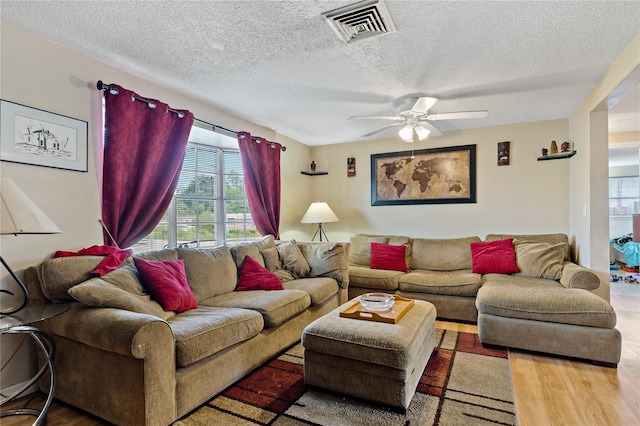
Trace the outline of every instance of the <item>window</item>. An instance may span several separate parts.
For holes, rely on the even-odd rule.
[[[194,126],[189,138],[182,170],[174,197],[167,211],[152,233],[133,247],[134,253],[170,247],[210,247],[222,245],[234,245],[241,242],[254,240],[260,237],[251,217],[245,191],[241,160],[236,139]]]
[[[629,215],[640,213],[639,200],[639,180],[638,176],[632,176],[628,177],[609,177],[609,212],[610,216],[631,216]]]

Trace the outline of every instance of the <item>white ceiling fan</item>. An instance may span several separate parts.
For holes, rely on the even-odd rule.
[[[352,116],[348,119],[393,120],[395,123],[388,124],[363,135],[363,137],[371,136],[392,127],[396,126],[405,125],[399,130],[399,135],[402,140],[406,142],[413,142],[414,132],[419,140],[423,140],[430,135],[438,136],[443,134],[429,122],[433,121],[455,119],[487,118],[489,112],[485,110],[450,112],[434,114],[428,114],[429,109],[438,102],[439,98],[427,97],[408,97],[402,105],[398,108],[396,116]]]

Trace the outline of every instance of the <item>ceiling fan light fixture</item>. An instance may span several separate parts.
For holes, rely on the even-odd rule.
[[[398,133],[401,139],[406,142],[412,142],[413,140],[413,128],[410,124],[406,124]]]
[[[419,140],[423,140],[427,138],[431,132],[431,131],[427,129],[421,125],[417,125],[414,129],[417,135]]]

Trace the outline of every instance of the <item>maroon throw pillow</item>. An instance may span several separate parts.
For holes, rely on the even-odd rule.
[[[516,273],[521,272],[516,261],[516,253],[513,244],[513,239],[503,239],[494,241],[471,243],[472,265],[472,270],[474,273],[485,274],[493,273],[506,274]]]
[[[261,265],[250,256],[246,256],[244,259],[239,276],[238,283],[236,287],[236,291],[261,290],[282,290],[283,288],[282,284],[278,276]]]
[[[393,270],[407,272],[407,269],[405,257],[405,253],[406,247],[403,245],[397,246],[372,242],[371,245],[371,254],[370,269],[377,269]]]
[[[157,261],[134,258],[134,262],[144,285],[165,311],[173,311],[178,313],[197,308],[198,305],[194,295],[187,281],[185,269],[183,260],[171,260]]]

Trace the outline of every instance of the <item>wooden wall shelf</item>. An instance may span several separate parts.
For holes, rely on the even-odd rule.
[[[549,154],[545,156],[541,156],[536,159],[539,161],[543,161],[561,159],[570,158],[576,155],[577,151],[573,150],[575,151],[556,153],[558,154]]]
[[[302,174],[310,176],[327,175],[328,175],[328,172],[324,171],[301,171],[301,175]]]

